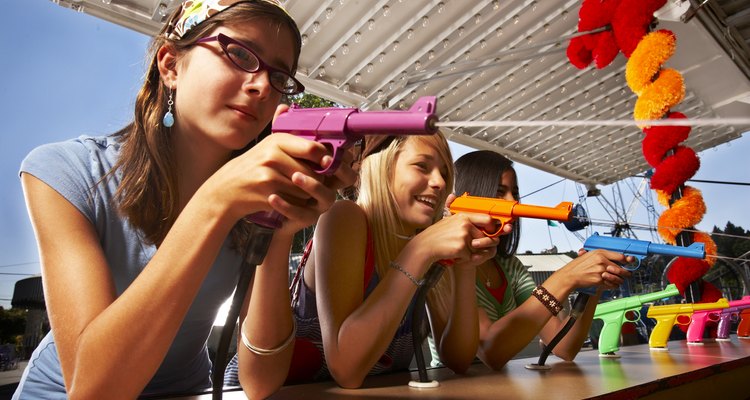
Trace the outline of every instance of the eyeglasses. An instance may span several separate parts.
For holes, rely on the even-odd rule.
[[[284,94],[291,95],[300,93],[305,90],[304,86],[289,73],[283,70],[272,67],[262,60],[257,54],[240,42],[230,37],[220,33],[216,36],[207,37],[197,40],[196,43],[205,43],[214,41],[218,41],[225,54],[233,64],[242,70],[252,73],[258,72],[264,70],[268,71],[269,79],[271,86],[276,90]]]

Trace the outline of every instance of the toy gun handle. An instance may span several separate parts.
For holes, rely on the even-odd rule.
[[[719,316],[719,320],[717,328],[717,339],[728,339],[730,334],[731,323],[737,319],[737,312],[727,312],[725,309]]]
[[[704,335],[706,324],[708,321],[715,322],[721,319],[719,316],[720,312],[712,310],[708,311],[696,312],[691,316],[691,321],[686,334],[688,342],[701,342]]]
[[[666,348],[667,342],[678,314],[666,314],[653,317],[657,322],[649,338],[649,348]]]
[[[620,311],[606,314],[601,317],[604,324],[599,336],[598,349],[600,354],[612,353],[619,350],[620,336],[622,325],[625,320],[625,314],[627,310],[622,310]]]

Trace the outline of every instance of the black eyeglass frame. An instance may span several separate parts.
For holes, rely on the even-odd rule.
[[[246,72],[255,73],[264,70],[268,71],[269,75],[269,81],[272,87],[279,92],[286,95],[295,95],[304,92],[305,88],[303,84],[296,79],[291,73],[272,66],[267,63],[251,49],[241,42],[222,33],[217,35],[198,39],[195,43],[205,43],[218,41],[224,53],[231,62],[238,68]],[[236,45],[249,52],[257,61],[257,67],[253,69],[242,67],[234,58],[230,53],[228,49],[228,45]],[[294,82],[295,87],[289,89],[282,87],[278,87],[274,84],[274,80],[270,75],[277,74],[283,76],[286,82],[290,80]]]

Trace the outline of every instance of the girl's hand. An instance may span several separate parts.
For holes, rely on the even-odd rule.
[[[475,266],[494,256],[499,239],[487,237],[482,230],[492,230],[495,224],[491,217],[483,214],[459,213],[445,218],[427,228],[416,236],[410,243],[425,249],[428,255],[428,263],[431,264],[440,260],[451,260],[458,266]]]
[[[632,273],[619,265],[626,262],[633,262],[633,256],[627,257],[620,253],[599,249],[588,252],[579,250],[579,257],[573,260],[559,271],[566,276],[573,288],[582,287],[599,286],[603,286],[609,289],[619,287]]]
[[[207,181],[212,200],[220,199],[226,201],[232,217],[238,220],[246,215],[261,211],[277,211],[287,219],[281,229],[288,232],[295,232],[316,222],[319,215],[328,209],[336,199],[336,190],[353,182],[356,174],[351,170],[351,156],[347,155],[334,175],[329,177],[317,174],[314,170],[326,168],[333,160],[327,148],[322,144],[292,135],[283,133],[276,133],[269,136],[241,155],[229,161]],[[282,104],[277,110],[277,116],[289,108]]]

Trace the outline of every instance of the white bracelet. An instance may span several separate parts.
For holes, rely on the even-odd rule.
[[[280,345],[276,347],[271,349],[267,349],[261,348],[251,344],[244,332],[244,330],[240,329],[241,333],[241,338],[244,345],[247,349],[255,354],[263,356],[276,354],[280,352],[290,345],[294,340],[296,336],[296,321],[293,316],[292,321],[292,330],[290,334],[284,342]]]

